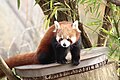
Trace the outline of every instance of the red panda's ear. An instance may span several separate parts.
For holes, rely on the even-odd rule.
[[[73,24],[72,26],[74,30],[75,29],[79,32],[81,32],[78,27],[78,20],[76,20]]]
[[[54,21],[55,28],[53,32],[56,32],[59,28],[60,30],[60,24],[56,21]]]

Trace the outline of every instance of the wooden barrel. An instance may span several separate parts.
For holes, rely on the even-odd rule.
[[[55,63],[46,65],[27,65],[23,66],[15,67],[15,70],[16,74],[22,78],[22,80],[48,80],[52,79],[59,80],[117,80],[116,72],[114,71],[113,72],[113,68],[115,70],[115,66],[114,65],[116,64],[112,63],[107,64],[107,61],[108,57],[107,59],[108,48],[104,47],[97,47],[95,48],[91,48],[82,50],[80,54],[81,56],[80,64],[77,66],[73,66],[69,63],[63,65]],[[110,68],[110,72],[108,74],[108,68]],[[113,73],[114,75],[112,78]],[[111,66],[113,67],[110,67]]]

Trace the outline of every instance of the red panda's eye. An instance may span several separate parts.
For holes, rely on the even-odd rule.
[[[70,41],[69,37],[67,40]]]
[[[59,42],[63,40],[63,38],[61,38],[60,37]]]
[[[67,40],[71,43],[72,43],[72,40],[68,38]]]
[[[63,38],[60,38],[60,40],[63,40]]]

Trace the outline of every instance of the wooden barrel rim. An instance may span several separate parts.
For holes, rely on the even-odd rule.
[[[85,69],[83,68],[88,69],[88,70],[89,71],[90,69],[89,70],[88,68],[92,67],[91,66],[95,68],[91,68],[91,69],[92,70],[102,65],[102,64],[106,64],[106,60],[107,60],[106,54],[108,53],[108,48],[104,47],[98,47],[96,48],[86,49],[81,51],[81,57],[82,57],[79,65],[77,66],[73,66],[75,67],[71,66],[71,65],[70,63],[63,65],[55,63],[47,65],[27,65],[23,66],[15,67],[16,74],[22,77],[36,77],[45,76],[53,74],[55,74],[68,71],[80,69]],[[28,73],[31,73],[32,71],[32,75]],[[84,71],[80,71],[83,72],[84,72]],[[85,70],[86,72],[87,70]]]

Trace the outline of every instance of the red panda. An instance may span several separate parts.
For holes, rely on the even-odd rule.
[[[80,32],[81,32],[78,28],[78,21],[76,21],[73,23],[65,21],[60,22],[54,21],[54,25],[51,26],[45,34],[40,43],[36,51],[31,53],[19,54],[15,56],[11,57],[10,58],[5,60],[5,61],[10,68],[12,69],[13,67],[25,65],[36,64],[46,64],[58,62],[57,63],[65,64],[67,62],[66,58],[65,58],[69,50],[71,52],[72,60],[71,58],[71,63],[74,65],[78,65],[79,63],[80,55],[81,45],[81,41]],[[0,77],[3,77],[4,75],[2,71],[0,71]]]

